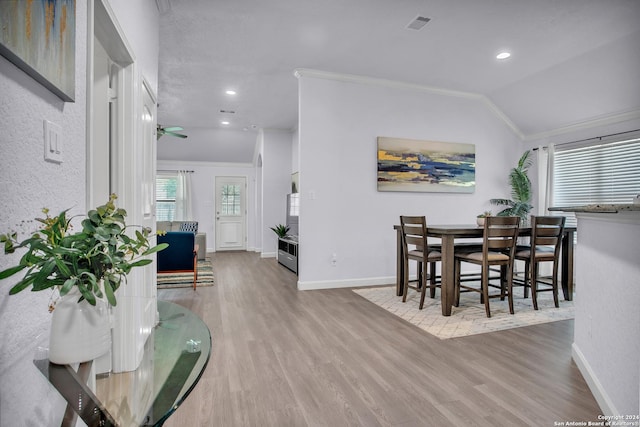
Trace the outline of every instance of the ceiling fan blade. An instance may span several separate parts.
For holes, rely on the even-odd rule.
[[[158,124],[157,125],[157,139],[164,135],[168,135],[180,138],[187,138],[187,135],[180,134],[175,132],[176,131],[180,131],[184,128],[177,126],[163,127],[162,125]]]
[[[165,134],[181,138],[187,138],[187,135],[179,134],[174,132],[166,131],[165,129]]]

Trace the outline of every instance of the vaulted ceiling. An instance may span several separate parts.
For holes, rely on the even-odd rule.
[[[588,122],[640,115],[640,0],[228,0],[157,0],[160,11],[160,51],[158,101],[158,120],[164,125],[181,125],[189,137],[185,140],[165,136],[158,141],[158,159],[251,163],[258,129],[293,129],[297,124],[297,81],[293,70],[302,68],[372,77],[481,95],[498,108],[522,139],[529,139]],[[418,15],[431,19],[421,30],[406,28]],[[503,61],[495,58],[500,51],[511,51],[511,57]],[[235,89],[235,96],[224,93]]]

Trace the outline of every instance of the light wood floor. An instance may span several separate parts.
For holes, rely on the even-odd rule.
[[[555,421],[596,421],[600,410],[571,357],[573,321],[565,321],[442,341],[379,308],[348,289],[312,291],[296,291],[296,276],[272,259],[262,259],[255,253],[234,252],[212,254],[216,284],[212,287],[160,290],[159,298],[184,305],[202,317],[211,330],[213,342],[212,356],[202,378],[192,393],[165,425],[170,427],[213,426],[507,426],[553,426]]]

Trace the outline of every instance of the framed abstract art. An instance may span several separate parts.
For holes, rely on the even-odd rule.
[[[75,52],[76,0],[42,0],[18,1],[0,0],[0,54],[17,66],[64,101],[73,102],[75,97]]]
[[[471,144],[405,139],[385,137],[377,137],[377,183],[378,191],[437,192],[470,193],[475,192],[475,145]]]

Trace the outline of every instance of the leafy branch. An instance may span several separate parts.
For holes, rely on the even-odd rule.
[[[133,268],[148,265],[153,261],[146,257],[169,246],[165,243],[151,247],[149,240],[151,229],[143,227],[135,230],[133,238],[126,234],[128,228],[125,222],[126,211],[115,206],[116,195],[112,194],[106,204],[89,211],[81,224],[83,229],[76,233],[70,233],[72,220],[76,217],[67,218],[68,209],[55,216],[50,216],[48,208],[42,209],[46,217],[34,219],[42,225],[26,239],[19,242],[17,232],[0,234],[0,243],[4,244],[4,254],[14,253],[18,249],[27,248],[18,264],[0,272],[0,281],[26,269],[25,275],[8,291],[12,295],[31,287],[31,291],[39,291],[51,288],[58,288],[61,296],[65,295],[76,286],[81,294],[80,302],[83,298],[92,305],[96,305],[96,299],[105,297],[111,305],[116,306],[115,292],[121,285]]]

